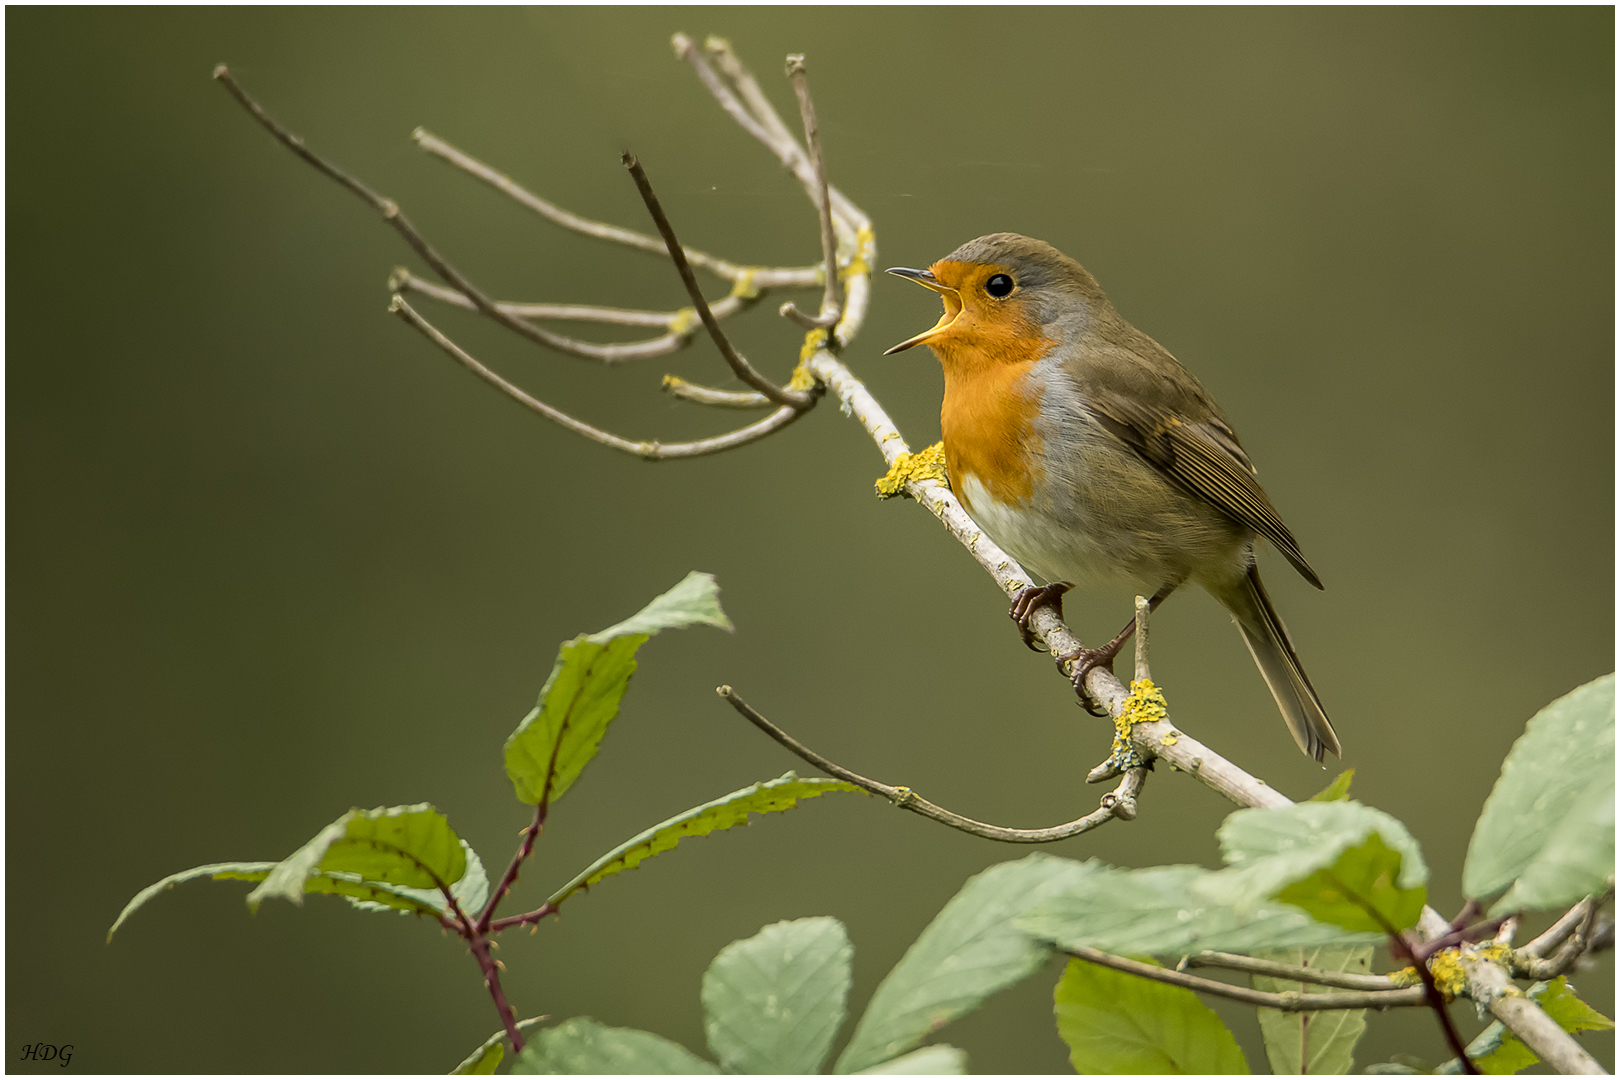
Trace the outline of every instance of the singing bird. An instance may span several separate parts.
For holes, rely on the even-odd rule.
[[[1254,551],[1259,538],[1268,541],[1317,589],[1323,586],[1260,486],[1237,436],[1208,392],[1168,351],[1119,315],[1086,269],[1048,244],[1016,233],[996,233],[970,241],[926,269],[889,269],[941,295],[945,312],[933,328],[892,347],[886,355],[928,344],[943,366],[945,384],[940,424],[951,487],[973,519],[998,544],[1048,583],[1021,591],[1010,612],[1030,644],[1029,614],[1042,603],[1061,604],[1062,594],[1078,583],[1127,584],[1158,604],[1189,579],[1203,587],[1231,613],[1298,746],[1317,761],[1342,751],[1337,735],[1258,576]],[[1079,661],[1073,672],[1077,690],[1092,667],[1109,664],[1135,629],[1134,618],[1108,645],[1059,658]]]

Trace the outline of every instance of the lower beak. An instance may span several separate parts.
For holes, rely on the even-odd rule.
[[[930,269],[890,268],[886,272],[915,282],[943,296],[945,305],[945,311],[935,326],[924,332],[904,341],[885,351],[883,355],[889,355],[908,350],[918,345],[927,343],[930,339],[948,330],[963,309],[957,291],[938,282]]]

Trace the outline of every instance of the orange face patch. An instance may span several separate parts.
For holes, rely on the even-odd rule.
[[[1017,292],[998,300],[984,291],[984,282],[1007,268],[942,260],[931,267],[946,305],[945,319],[922,339],[935,353],[944,368],[946,388],[940,417],[948,470],[953,477],[973,476],[998,501],[1015,504],[1029,499],[1038,476],[1040,443],[1031,423],[1040,406],[1039,396],[1028,387],[1024,377],[1054,344],[1028,313]]]

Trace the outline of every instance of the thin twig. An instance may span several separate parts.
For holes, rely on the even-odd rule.
[[[1548,958],[1526,958],[1522,960],[1515,953],[1513,967],[1516,973],[1522,977],[1542,981],[1549,980],[1568,971],[1585,955],[1602,903],[1594,898],[1585,902],[1586,908],[1576,927],[1558,950]]]
[[[1526,959],[1538,959],[1544,957],[1560,945],[1586,921],[1589,911],[1595,904],[1594,898],[1587,898],[1576,903],[1542,934],[1516,951]]]
[[[779,313],[806,329],[826,329],[836,325],[842,315],[842,300],[837,261],[837,245],[825,167],[814,106],[808,87],[807,74],[803,55],[788,55],[786,69],[795,89],[801,113],[811,166],[815,176],[816,190],[813,196],[819,219],[824,271],[824,291],[819,314],[813,317],[799,311],[792,302],[783,303]]]
[[[564,353],[604,362],[615,360],[614,346],[605,346],[570,338],[533,325],[504,311],[443,258],[412,225],[395,202],[378,194],[361,182],[307,148],[303,140],[273,119],[233,78],[224,64],[214,70],[214,76],[260,124],[280,142],[318,170],[372,206],[439,276],[469,298],[477,310],[504,326],[537,343]]]
[[[739,697],[730,686],[720,686],[717,691],[738,713],[791,752],[830,775],[888,799],[897,806],[970,834],[997,841],[1013,843],[1047,843],[1079,835],[1118,817],[1129,819],[1135,816],[1135,797],[1145,782],[1146,769],[1134,769],[1129,771],[1114,792],[1104,796],[1099,809],[1075,821],[1045,829],[1013,829],[976,821],[947,810],[923,798],[907,787],[889,785],[870,779],[838,765],[805,746],[760,714]]]
[[[784,406],[754,424],[711,438],[682,443],[634,442],[587,424],[535,398],[489,369],[459,347],[396,295],[389,308],[467,369],[527,408],[571,431],[609,447],[649,460],[697,457],[723,451],[764,438],[791,423],[803,414],[802,410]]]
[[[495,910],[516,882],[520,869],[532,852],[536,841],[543,829],[546,808],[543,803],[536,808],[534,819],[528,827],[523,830],[523,837],[518,849],[495,889],[491,894],[478,920],[478,932],[489,933]]]
[[[662,389],[676,398],[714,407],[747,410],[771,407],[772,403],[765,395],[752,391],[729,391],[696,384],[674,375],[665,375],[662,382]]]
[[[704,49],[708,56],[733,83],[753,116],[779,140],[792,142],[794,137],[764,93],[756,79],[735,54],[728,40],[712,35],[704,40]]]
[[[1135,596],[1135,653],[1134,676],[1135,680],[1146,680],[1150,678],[1149,646],[1149,618],[1151,614],[1151,605],[1148,599],[1142,596]]]
[[[1346,989],[1376,991],[1401,988],[1387,975],[1356,974],[1304,967],[1242,955],[1213,951],[1206,951],[1186,957],[1186,966],[1228,969],[1293,981]]]
[[[687,35],[678,32],[672,39],[677,56],[687,61],[722,107],[745,131],[772,151],[796,175],[807,194],[814,198],[816,190],[814,171],[804,150],[789,136],[785,137],[786,127],[779,122],[769,128],[761,123],[738,99],[715,72]],[[829,196],[835,220],[854,233],[871,226],[870,218],[835,187],[830,187]],[[765,111],[774,111],[761,95],[756,103]]]
[[[539,908],[523,914],[494,920],[489,924],[489,930],[492,934],[523,925],[537,924],[546,917],[557,913],[560,906],[548,901]]]
[[[411,135],[419,147],[496,188],[522,205],[558,225],[584,235],[662,256],[667,254],[663,240],[638,231],[588,219],[570,212],[527,190],[504,174],[419,127]],[[684,253],[691,264],[734,283],[747,272],[747,268],[693,248],[684,248]],[[791,284],[815,284],[814,268],[810,268],[810,281],[797,280]]]
[[[1425,1002],[1423,988],[1417,987],[1400,989],[1324,994],[1292,992],[1270,993],[1191,975],[1094,949],[1081,947],[1067,950],[1068,954],[1083,960],[1157,981],[1257,1006],[1288,1012],[1375,1009],[1422,1006]]]
[[[666,311],[627,309],[595,305],[532,303],[499,301],[496,306],[515,317],[590,322],[627,326],[670,327],[684,324],[685,328],[671,335],[683,341],[690,338],[700,327],[694,310]],[[464,294],[421,278],[402,266],[395,269],[388,282],[390,291],[414,291],[468,310],[477,310],[476,305]],[[717,318],[723,319],[748,307],[757,298],[734,293],[712,304],[711,309]],[[613,347],[626,348],[650,345],[652,341],[664,341],[660,338],[644,342],[625,343]]]
[[[813,406],[816,400],[814,395],[778,386],[759,372],[737,351],[723,331],[705,299],[679,242],[654,192],[644,170],[635,157],[627,152],[622,155],[622,161],[634,179],[640,194],[662,237],[695,309],[713,341],[735,374],[750,386],[780,404],[804,410]]]

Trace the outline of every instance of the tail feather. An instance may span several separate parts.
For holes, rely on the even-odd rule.
[[[1287,631],[1262,585],[1256,568],[1251,566],[1245,577],[1219,597],[1230,610],[1257,665],[1274,697],[1288,729],[1303,752],[1322,763],[1327,752],[1342,756],[1340,742],[1320,700],[1303,669]]]

